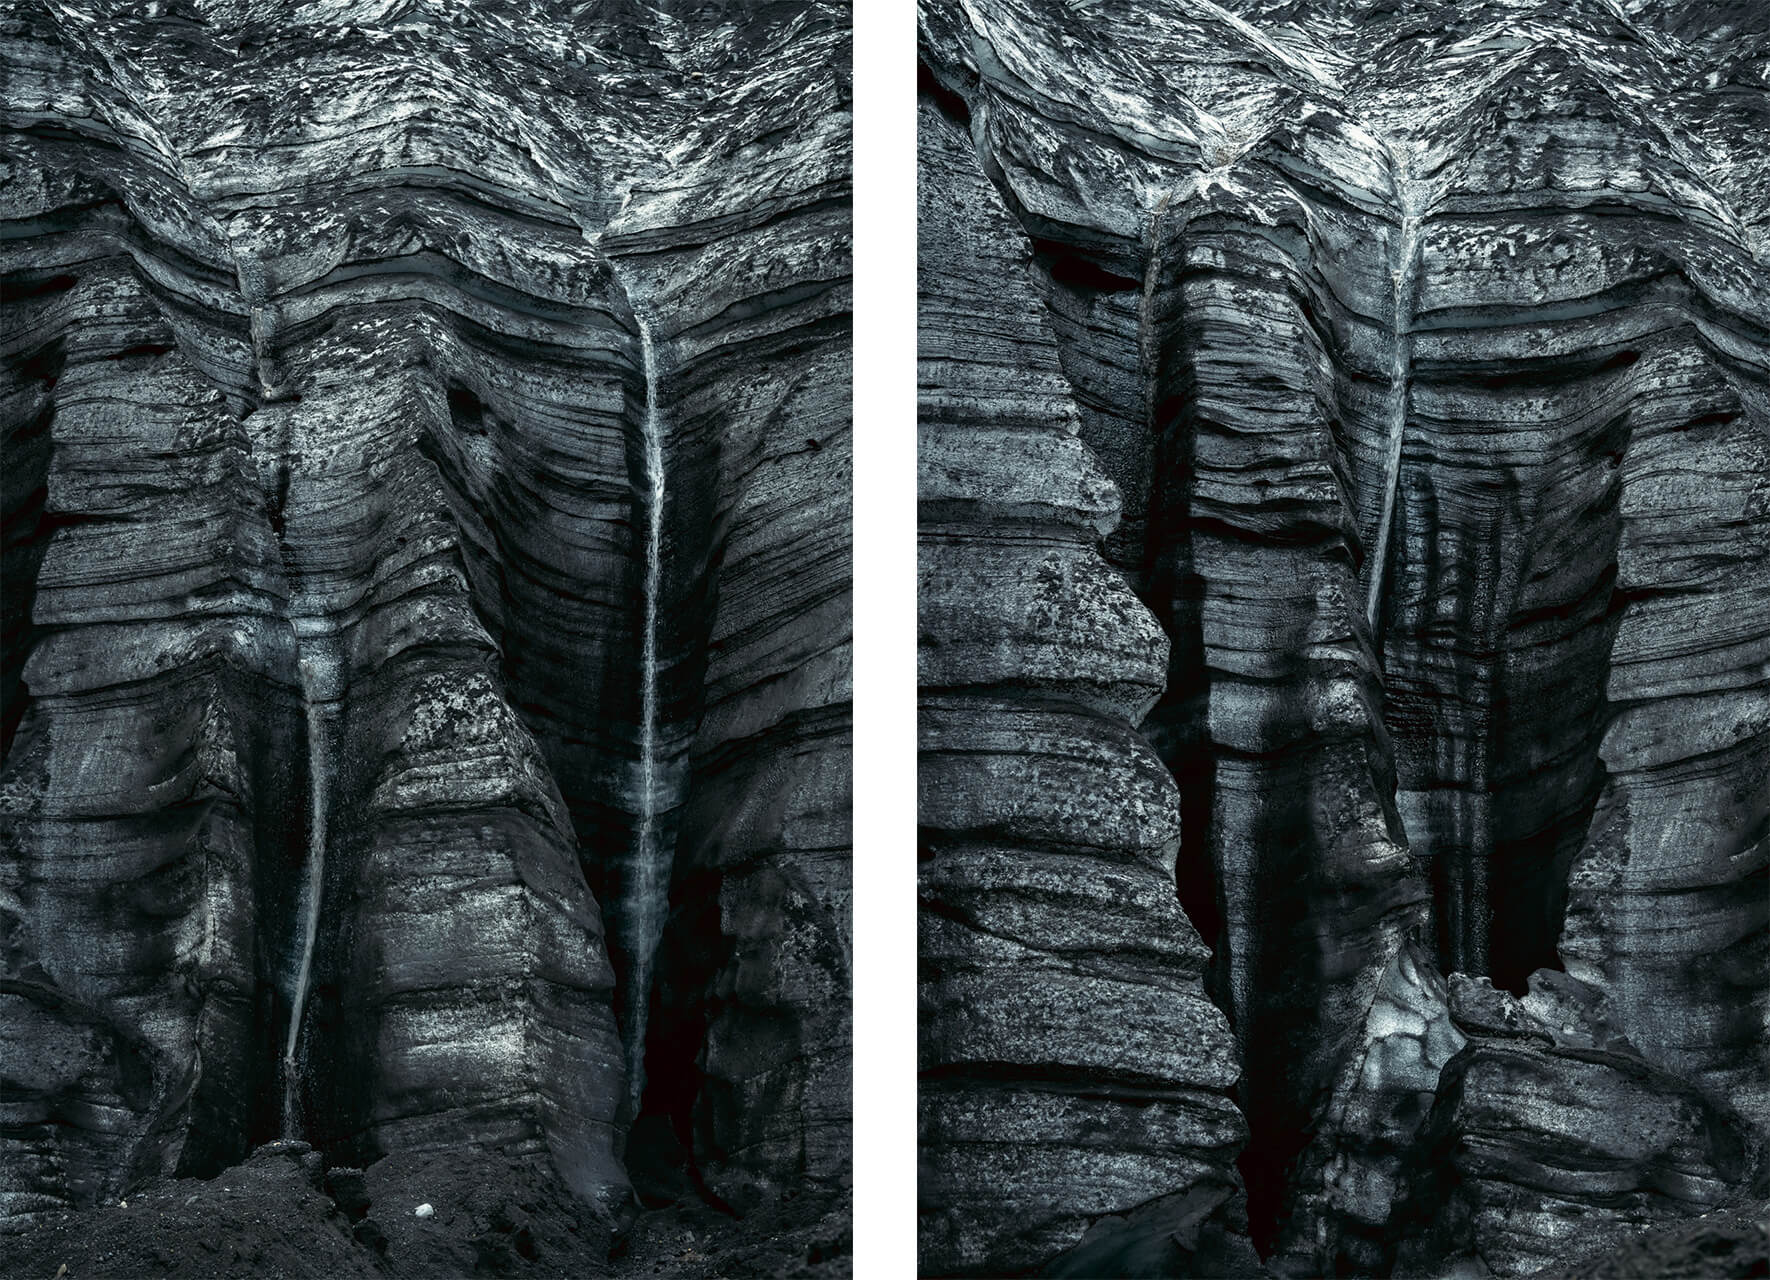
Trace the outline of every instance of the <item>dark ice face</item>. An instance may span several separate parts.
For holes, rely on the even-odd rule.
[[[1747,4],[1333,3],[1077,5],[1031,0],[921,6],[921,277],[923,753],[923,1265],[934,1273],[1243,1274],[1257,1255],[1300,1275],[1473,1266],[1519,1275],[1722,1204],[1751,1181],[1738,1156],[1770,1122],[1764,1017],[1764,609],[1770,174],[1750,137],[1765,126],[1764,13]]]
[[[309,1142],[333,1165],[474,1150],[552,1169],[607,1227],[646,1204],[683,1196],[715,1216],[766,1211],[790,1193],[840,1204],[847,1171],[849,113],[847,10],[815,2],[677,14],[632,4],[110,3],[13,12],[7,19],[6,458],[4,876],[9,982],[0,1069],[24,1127],[0,1177],[0,1217],[107,1203],[153,1175],[213,1175],[278,1136]]]

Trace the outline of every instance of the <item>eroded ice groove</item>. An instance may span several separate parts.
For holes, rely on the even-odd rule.
[[[1398,504],[1409,397],[1414,296],[1419,254],[1419,224],[1426,197],[1426,185],[1411,176],[1409,155],[1403,150],[1394,153],[1394,171],[1400,217],[1392,276],[1392,348],[1389,382],[1383,504],[1366,567],[1369,575],[1365,614],[1373,643],[1380,643],[1379,630],[1393,525]]]

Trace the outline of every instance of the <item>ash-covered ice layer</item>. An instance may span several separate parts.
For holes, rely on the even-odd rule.
[[[0,1040],[0,1218],[108,1203],[146,1177],[214,1174],[278,1135],[312,1142],[333,1163],[469,1146],[550,1160],[574,1191],[619,1218],[633,1181],[744,1213],[791,1193],[840,1193],[849,1166],[849,13],[819,0],[759,6],[408,0],[29,0],[0,6],[0,268],[5,510]]]
[[[1523,1274],[1599,1251],[1644,1229],[1767,1200],[1762,1149],[1770,1116],[1770,263],[1770,8],[1743,0],[1256,0],[1070,4],[1047,0],[929,0],[921,6],[921,1247],[933,1274]]]

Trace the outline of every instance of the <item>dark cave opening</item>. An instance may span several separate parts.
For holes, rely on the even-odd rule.
[[[1074,247],[1055,240],[1032,238],[1032,244],[1036,259],[1057,283],[1076,291],[1091,293],[1116,293],[1142,290],[1143,284],[1140,280],[1113,272]]]
[[[722,873],[710,869],[680,878],[671,891],[672,908],[660,948],[661,961],[651,995],[651,1013],[644,1056],[646,1077],[640,1111],[628,1139],[626,1161],[640,1203],[659,1208],[692,1193],[711,1204],[717,1201],[695,1170],[694,1110],[704,1084],[701,1057],[709,1025],[716,1012],[706,995],[717,973],[730,961],[732,945],[720,928],[718,900]]]
[[[917,65],[917,84],[919,94],[926,94],[942,113],[965,129],[970,129],[971,114],[969,105],[962,95],[949,89],[938,80],[926,63],[919,59]]]
[[[457,428],[471,431],[480,430],[485,416],[485,406],[476,393],[460,383],[450,382],[446,389],[446,398],[451,417]]]
[[[1560,474],[1483,476],[1456,496],[1439,490],[1425,466],[1405,466],[1401,509],[1435,535],[1393,545],[1397,589],[1373,640],[1382,665],[1382,721],[1395,750],[1395,792],[1415,861],[1430,885],[1433,939],[1439,972],[1484,977],[1514,996],[1526,994],[1532,972],[1564,970],[1559,951],[1572,864],[1584,843],[1607,775],[1599,750],[1610,715],[1606,689],[1623,602],[1616,589],[1620,518],[1620,465],[1632,433],[1625,413],[1585,427],[1573,441],[1573,463]],[[1636,363],[1637,352],[1625,351],[1607,360],[1582,362],[1571,374],[1616,376]],[[1444,545],[1460,531],[1481,535],[1477,555],[1452,556]],[[1521,376],[1539,395],[1555,371],[1534,368]],[[1458,622],[1446,626],[1444,608],[1453,606]],[[1486,388],[1494,379],[1484,372],[1471,378]]]
[[[26,421],[8,422],[5,443],[6,461],[5,504],[0,516],[0,568],[7,585],[0,597],[0,651],[4,656],[0,676],[0,760],[9,752],[29,703],[29,692],[24,680],[24,667],[39,632],[32,618],[39,570],[56,522],[48,510],[48,475],[53,448],[52,429],[57,406],[50,395],[66,364],[66,345],[59,337],[34,350],[17,364],[17,374],[24,382],[41,382],[42,405]]]

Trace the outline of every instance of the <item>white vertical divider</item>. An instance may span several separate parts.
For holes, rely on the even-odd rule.
[[[915,6],[888,0],[854,7],[855,136],[854,591],[855,659],[855,1064],[855,1275],[862,1280],[916,1275],[916,1092],[915,493],[916,387]]]

